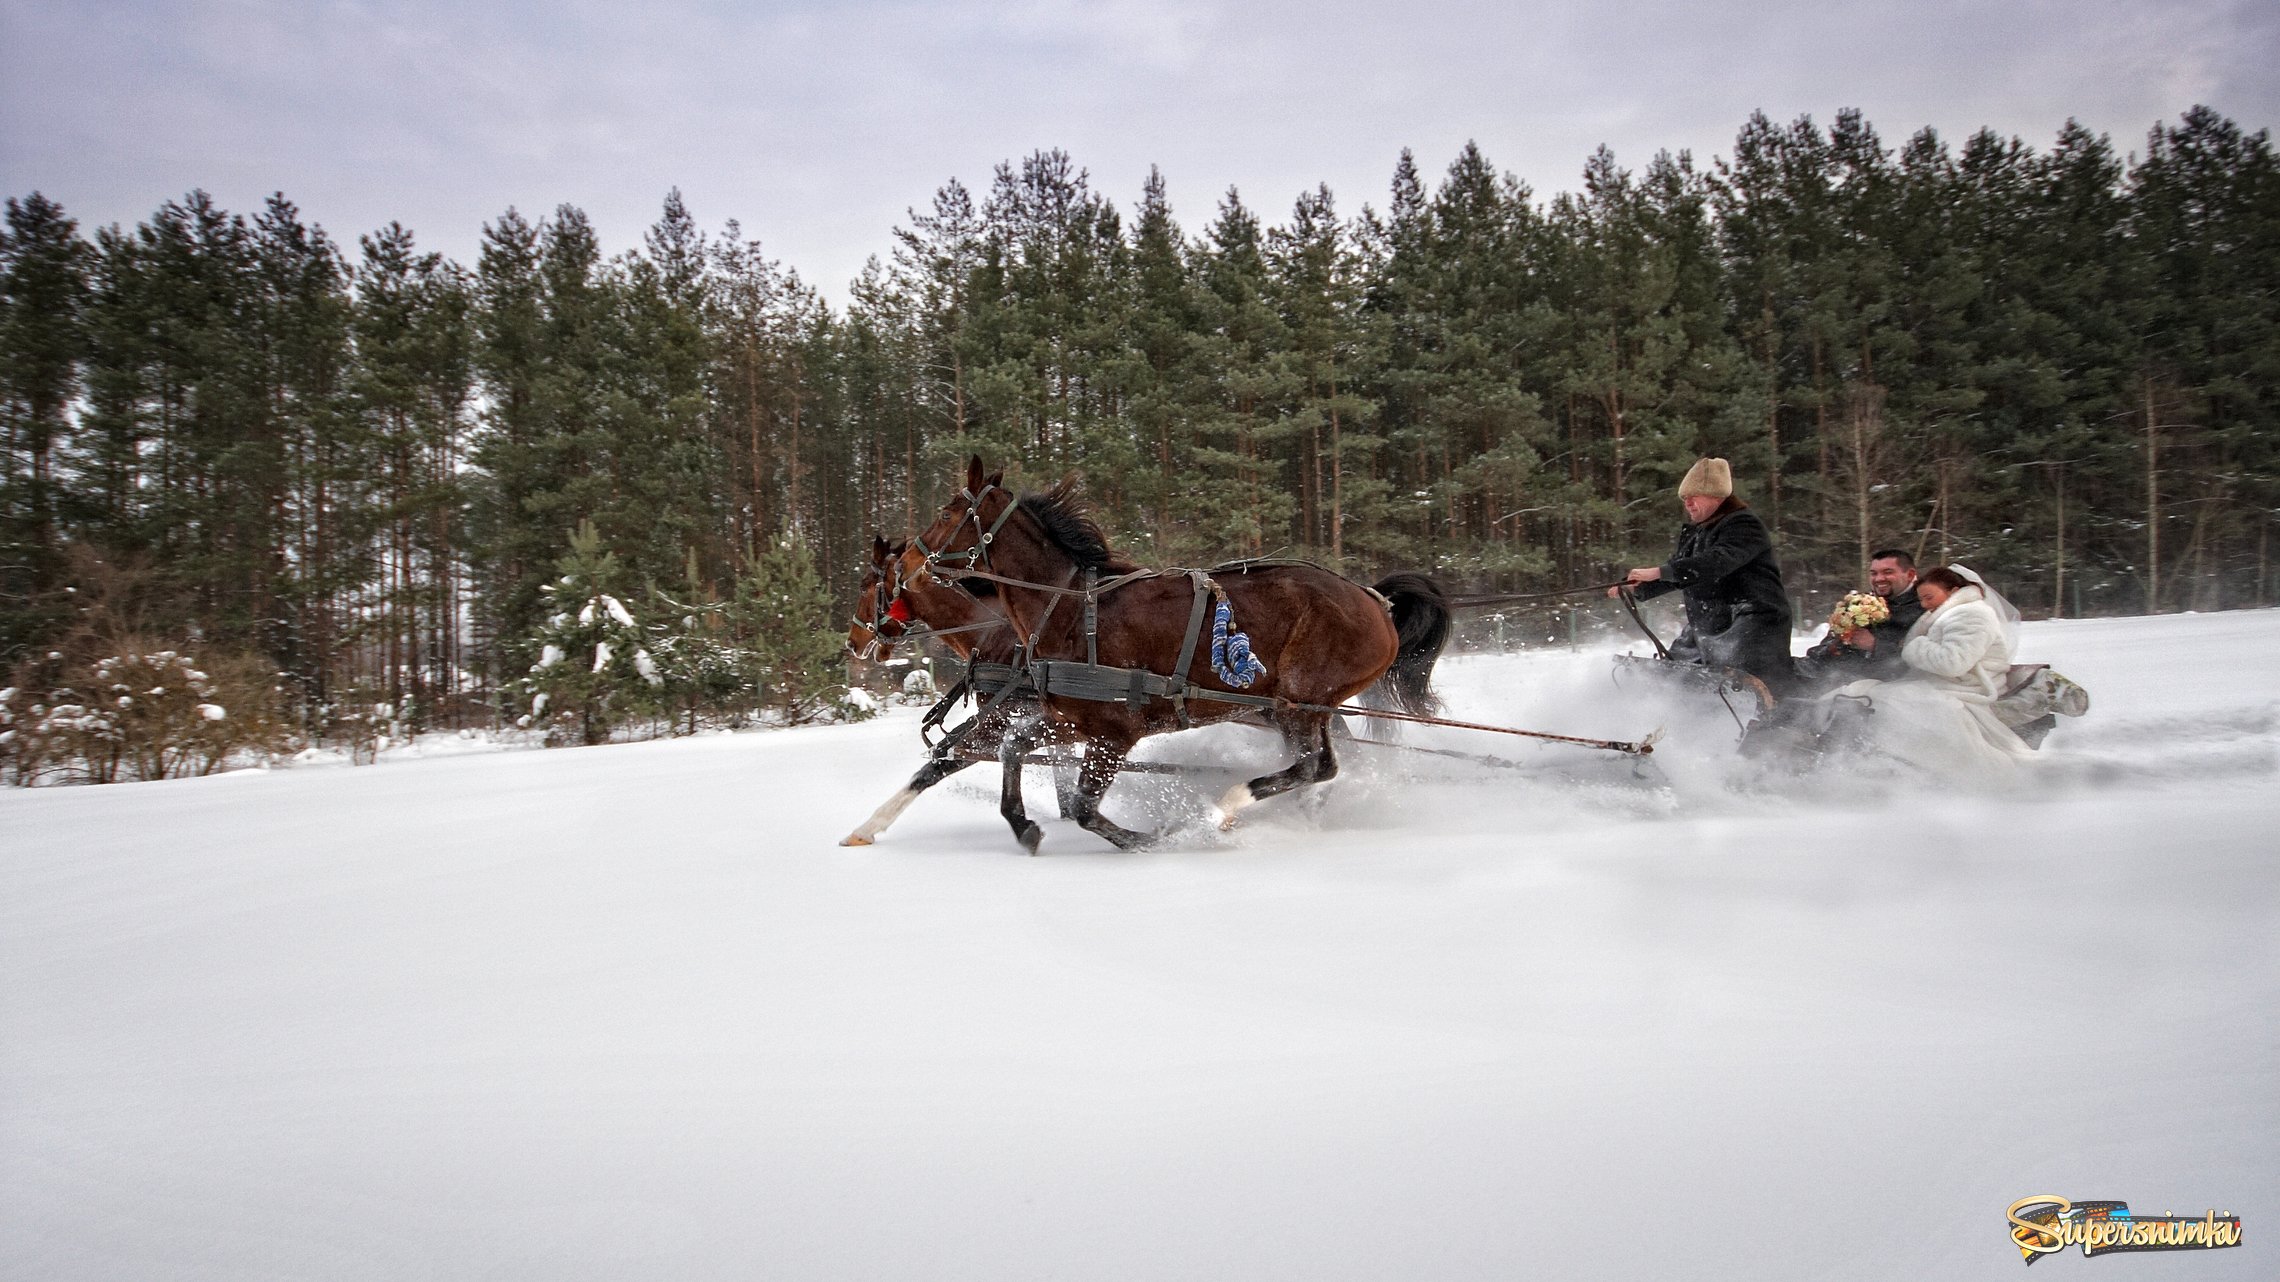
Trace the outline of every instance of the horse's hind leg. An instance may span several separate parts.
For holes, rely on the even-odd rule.
[[[1052,767],[1058,812],[1061,818],[1072,820],[1075,816],[1076,799],[1080,783],[1081,759],[1057,760]],[[1067,755],[1074,759],[1073,752]]]
[[[865,821],[839,843],[844,846],[868,846],[923,792],[950,775],[971,765],[972,761],[948,757],[936,757],[927,762],[902,789],[884,803]]]
[[[1232,829],[1241,810],[1255,802],[1307,784],[1327,781],[1338,772],[1326,715],[1311,715],[1282,722],[1286,742],[1298,755],[1292,765],[1279,772],[1253,779],[1230,789],[1218,803],[1219,827],[1223,831]]]
[[[1081,826],[1126,850],[1143,849],[1153,844],[1157,837],[1124,828],[1107,819],[1100,811],[1101,800],[1125,760],[1129,747],[1120,744],[1106,743],[1096,739],[1088,743],[1079,774],[1078,785],[1073,801],[1074,817]]]

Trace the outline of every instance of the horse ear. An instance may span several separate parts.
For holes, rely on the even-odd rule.
[[[1001,471],[991,474],[984,483],[987,487],[996,488],[1002,486],[1003,475],[1003,471]]]
[[[981,457],[978,453],[970,456],[967,478],[967,490],[978,493],[984,484],[984,465]]]
[[[885,539],[875,532],[872,547],[872,557],[874,564],[883,565],[887,557],[889,546]]]

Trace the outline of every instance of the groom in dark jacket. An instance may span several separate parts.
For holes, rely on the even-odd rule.
[[[1871,553],[1868,572],[1870,590],[1885,600],[1891,615],[1886,621],[1842,635],[1833,632],[1806,652],[1807,663],[1800,666],[1821,681],[1838,684],[1864,678],[1893,679],[1907,670],[1900,654],[1910,629],[1925,612],[1917,596],[1917,578],[1913,557],[1905,550],[1887,549]]]
[[[1661,566],[1631,569],[1625,582],[1643,599],[1682,590],[1688,626],[1671,648],[1673,658],[1741,669],[1764,680],[1777,695],[1786,692],[1794,678],[1790,647],[1791,610],[1769,533],[1761,520],[1734,496],[1729,463],[1721,458],[1700,459],[1682,478],[1678,493],[1686,514],[1672,557]]]

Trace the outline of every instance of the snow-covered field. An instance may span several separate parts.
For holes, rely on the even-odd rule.
[[[885,1278],[2016,1278],[2003,1211],[2031,1193],[2245,1217],[2243,1248],[2040,1265],[2109,1278],[2275,1278],[2280,1197],[2280,612],[2029,625],[2028,648],[2093,690],[2093,715],[2055,734],[2029,788],[1995,795],[1866,777],[1762,778],[1736,763],[1723,709],[1671,713],[1608,684],[1606,652],[1450,659],[1441,673],[1453,716],[1628,738],[1669,721],[1659,778],[1632,780],[1621,761],[1453,731],[1409,740],[1542,762],[1536,777],[1361,746],[1318,802],[1266,801],[1229,837],[1188,827],[1166,850],[1128,856],[1055,819],[1040,859],[1019,856],[979,768],[936,790],[868,850],[834,844],[917,763],[914,710],[862,725],[571,750],[434,757],[0,796],[0,1277],[30,1279]],[[1210,793],[1136,778],[1110,813],[1126,822],[1193,821]],[[1210,767],[1268,760],[1265,737],[1227,727],[1164,741],[1161,753]]]

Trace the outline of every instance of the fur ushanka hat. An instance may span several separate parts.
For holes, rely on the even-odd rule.
[[[1703,497],[1725,499],[1732,495],[1733,487],[1729,462],[1722,458],[1704,458],[1697,461],[1683,477],[1678,490],[1680,498]]]

